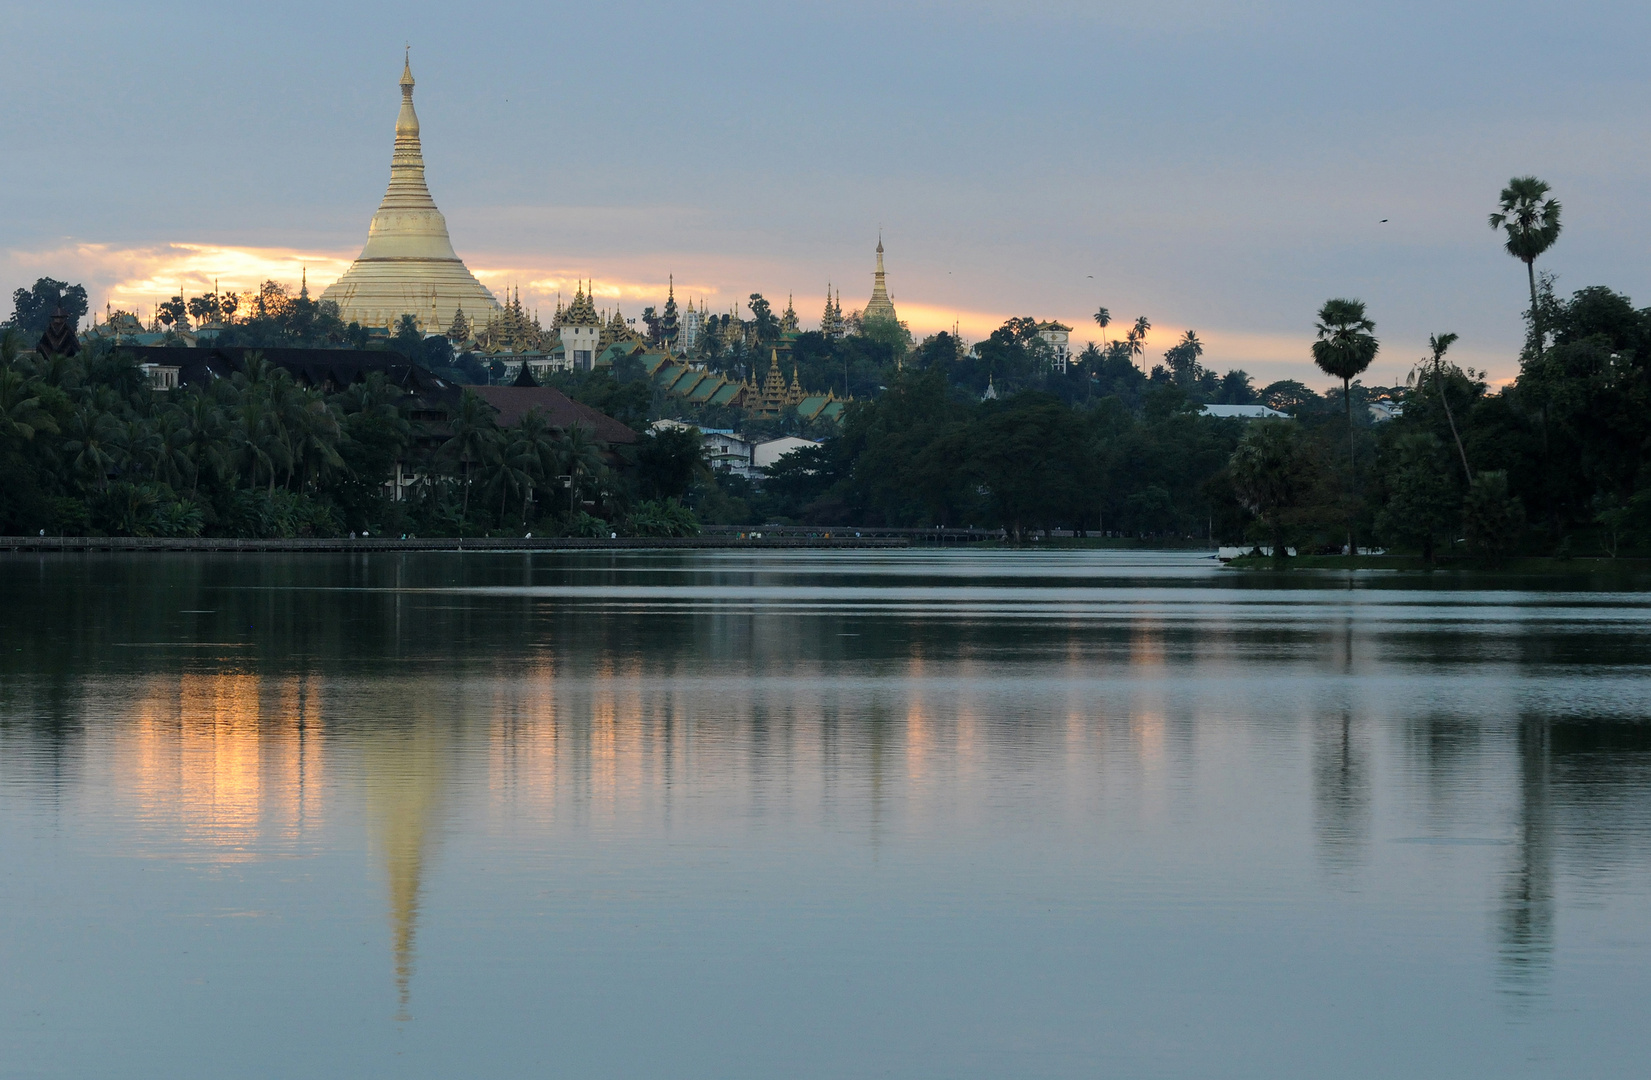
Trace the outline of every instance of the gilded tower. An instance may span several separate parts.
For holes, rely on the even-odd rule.
[[[426,333],[437,333],[451,326],[461,306],[470,320],[484,324],[502,307],[467,269],[452,247],[444,217],[434,203],[425,181],[419,125],[413,103],[414,80],[407,61],[400,82],[402,100],[397,120],[389,187],[370,225],[368,239],[360,256],[338,281],[325,290],[321,298],[338,303],[343,320],[369,326],[391,326],[403,315],[414,315]]]
[[[884,250],[880,235],[876,250],[876,259],[874,275],[874,290],[862,314],[864,320],[885,320],[891,322],[898,322],[895,308],[886,290],[886,275],[884,265]]]

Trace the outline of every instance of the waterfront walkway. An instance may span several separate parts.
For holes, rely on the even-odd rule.
[[[471,551],[835,548],[906,548],[911,543],[907,537],[867,536],[821,531],[805,536],[789,530],[785,535],[771,535],[760,529],[742,533],[723,533],[677,538],[620,537],[616,538],[518,537],[417,538],[253,538],[67,537],[0,537],[0,551],[191,551],[310,552]]]

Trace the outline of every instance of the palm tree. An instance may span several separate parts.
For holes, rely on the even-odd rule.
[[[1129,338],[1131,345],[1131,350],[1135,355],[1144,357],[1145,345],[1148,333],[1152,326],[1145,315],[1139,316],[1129,334]],[[1143,361],[1143,371],[1145,366]]]
[[[491,407],[472,391],[467,389],[463,393],[456,411],[451,416],[450,423],[451,437],[439,448],[442,455],[460,462],[463,470],[463,492],[461,516],[467,520],[470,483],[470,470],[473,463],[488,461],[494,453],[497,441],[497,430]]]
[[[1471,485],[1472,475],[1458,430],[1455,424],[1445,384],[1443,368],[1443,358],[1446,351],[1460,337],[1455,333],[1443,333],[1430,336],[1431,361],[1434,377],[1453,437],[1458,449],[1467,482]]]
[[[1367,316],[1363,301],[1341,298],[1327,300],[1318,313],[1317,339],[1312,346],[1313,357],[1317,366],[1326,373],[1344,381],[1344,403],[1350,434],[1350,461],[1352,443],[1350,381],[1368,368],[1380,348],[1377,339],[1370,333],[1376,326]]]
[[[117,434],[118,424],[110,414],[90,405],[82,405],[69,417],[64,434],[65,440],[63,447],[73,469],[84,477],[94,479],[99,490],[106,486],[108,474],[114,462],[111,444]]]
[[[177,491],[182,490],[184,477],[194,478],[196,471],[189,449],[192,439],[187,414],[182,408],[168,408],[152,423],[156,438],[155,475]]]
[[[1376,326],[1366,315],[1364,302],[1345,298],[1332,298],[1325,303],[1318,314],[1317,339],[1312,346],[1314,361],[1320,369],[1344,381],[1344,406],[1349,435],[1349,485],[1356,484],[1354,428],[1351,419],[1350,381],[1369,367],[1379,348],[1378,340],[1370,333]],[[1348,555],[1356,554],[1349,517]]]
[[[37,432],[57,433],[57,427],[49,412],[43,407],[36,382],[25,378],[21,373],[8,366],[0,369],[0,439],[24,441],[32,440]]]
[[[1561,205],[1556,199],[1546,198],[1551,186],[1533,176],[1514,177],[1500,194],[1500,210],[1489,215],[1489,225],[1493,230],[1502,229],[1506,234],[1505,251],[1526,264],[1530,293],[1532,327],[1538,353],[1544,346],[1533,261],[1555,243],[1561,231]]]
[[[1103,306],[1098,308],[1093,318],[1096,323],[1103,331],[1103,348],[1107,342],[1105,331],[1110,324],[1111,320],[1110,311]]]
[[[562,475],[570,477],[569,515],[571,523],[582,476],[598,477],[605,468],[601,455],[601,446],[584,426],[572,425],[564,430],[556,443],[557,463]]]
[[[192,391],[173,411],[181,414],[186,437],[180,446],[190,461],[191,495],[197,493],[202,469],[209,469],[212,474],[221,478],[233,464],[232,449],[226,411],[214,398],[206,393]]]

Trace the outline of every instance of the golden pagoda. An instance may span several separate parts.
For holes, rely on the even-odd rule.
[[[468,270],[453,249],[444,217],[434,203],[425,181],[419,124],[413,105],[414,80],[407,60],[400,82],[402,101],[397,121],[389,187],[370,225],[368,239],[360,256],[337,282],[326,289],[321,299],[337,302],[343,321],[392,328],[402,315],[413,315],[427,333],[438,333],[450,327],[461,306],[473,325],[485,325],[502,307]]]
[[[883,255],[884,249],[880,235],[876,250],[876,260],[874,276],[874,291],[861,315],[863,320],[885,320],[889,322],[898,322],[895,308],[887,292]]]

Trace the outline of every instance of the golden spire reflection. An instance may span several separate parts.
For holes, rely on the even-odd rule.
[[[409,1020],[410,985],[415,965],[415,936],[423,871],[440,806],[449,749],[427,724],[418,724],[410,730],[387,732],[367,740],[363,746],[362,768],[369,830],[386,866],[394,971],[398,997],[398,1020]]]

